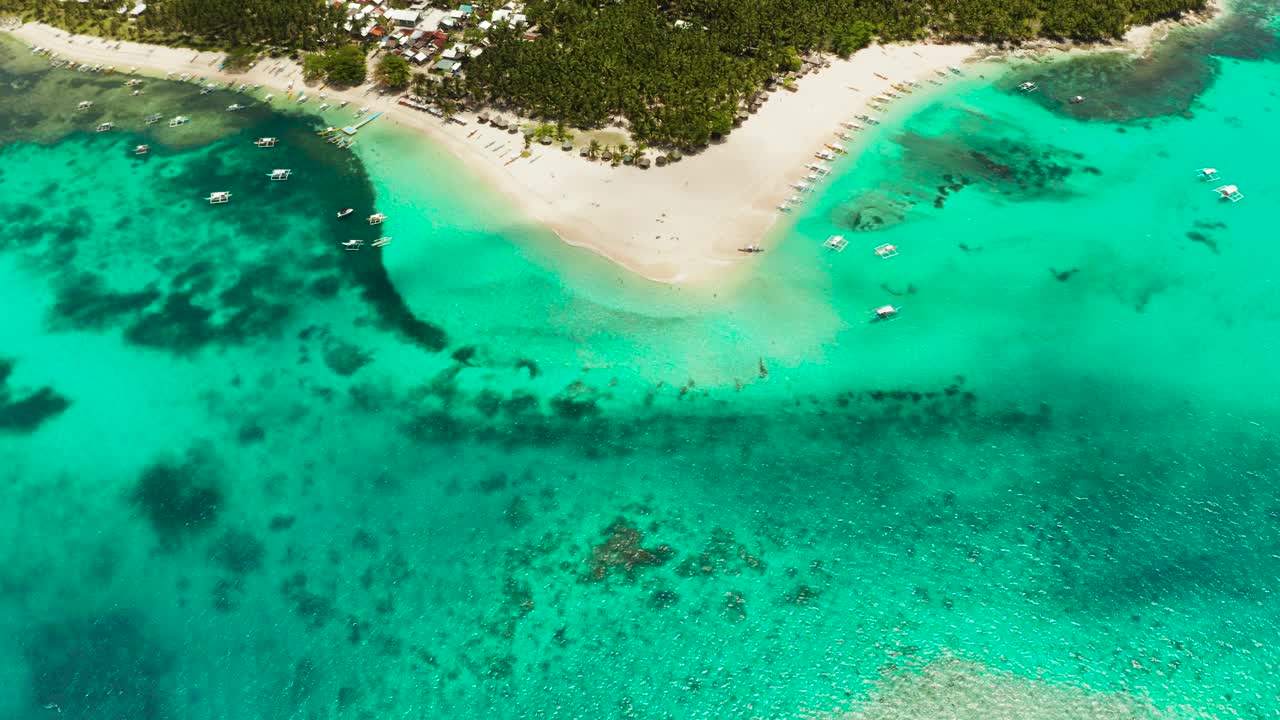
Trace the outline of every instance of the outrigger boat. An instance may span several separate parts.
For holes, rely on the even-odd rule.
[[[1079,104],[1085,102],[1085,97],[1081,95],[1076,95],[1069,100],[1070,104]]]
[[[894,245],[886,243],[876,247],[874,252],[879,257],[883,259],[888,259],[898,255],[898,248]]]
[[[835,144],[829,143],[825,143],[824,146],[828,149],[834,152],[841,154],[846,154],[847,150],[842,146]]]
[[[361,239],[352,239],[341,243],[348,250],[358,250],[362,246],[364,241]]]
[[[277,142],[277,138],[273,137],[263,137],[254,141],[255,146],[261,148],[271,148],[276,146]]]
[[[1210,181],[1219,179],[1218,171],[1214,168],[1202,168],[1197,171],[1197,177],[1202,181]]]
[[[851,130],[859,130],[863,129],[863,126],[857,123],[851,121],[847,121],[842,123],[844,127],[845,127]]]
[[[368,106],[361,106],[356,112],[354,117],[359,118],[369,111]]]
[[[200,89],[200,94],[203,95],[209,94],[215,88],[211,85],[206,85]]]
[[[149,145],[142,144],[135,147],[135,155],[141,156],[142,155],[146,155],[149,151]]]
[[[372,246],[375,247],[383,247],[391,242],[392,238],[388,236],[383,236],[373,241]]]
[[[376,213],[368,216],[368,224],[376,226],[377,225],[381,225],[387,217],[385,214],[380,213]]]
[[[345,108],[349,103],[349,101],[344,99],[339,104],[339,108]]]
[[[275,169],[267,175],[272,181],[283,181],[289,179],[291,175],[291,169]]]
[[[299,104],[304,104],[308,100],[308,96],[304,93],[300,93],[297,102]]]
[[[176,127],[190,122],[190,119],[188,117],[179,115],[171,119],[168,123],[169,127]]]
[[[84,110],[93,107],[94,102],[90,101],[81,101],[78,106],[78,110]]]
[[[1236,185],[1224,185],[1214,189],[1222,200],[1228,200],[1234,203],[1240,201],[1244,197]]]
[[[824,247],[834,250],[837,252],[842,252],[848,246],[848,241],[841,235],[832,235],[823,243]]]
[[[264,98],[264,102],[269,103],[273,100],[274,96],[273,94],[267,94]]]
[[[738,252],[751,254],[764,252],[764,248],[757,245],[750,245],[744,247],[738,248]]]
[[[900,314],[901,309],[892,305],[885,305],[873,309],[869,311],[872,316],[871,322],[884,321],[892,319],[896,317]]]
[[[341,210],[336,213],[337,218],[340,219],[350,216],[354,212],[353,208],[346,208]]]
[[[157,113],[157,114],[148,115],[145,119],[145,123],[148,125],[154,124],[162,119],[162,115]]]
[[[244,105],[237,103],[230,105],[226,108],[226,111],[231,112],[235,112],[244,109],[245,107]]]
[[[1019,90],[1025,93],[1034,92],[1039,89],[1037,84],[1033,82],[1028,81],[1020,84],[1018,87]]]
[[[110,122],[103,122],[97,126],[96,131],[100,133],[103,132],[109,131],[113,129],[113,124]]]
[[[135,78],[128,81],[124,84],[128,87],[136,87],[141,85],[143,81]]]
[[[823,149],[816,152],[814,157],[824,160],[830,161],[835,159],[835,154],[828,150]]]
[[[231,192],[220,191],[218,192],[213,192],[206,200],[211,204],[226,204],[231,196]]]
[[[315,133],[319,136],[324,136],[329,135],[335,132],[338,128],[331,126]]]
[[[829,166],[818,163],[806,163],[805,167],[822,176],[829,174],[831,170]]]

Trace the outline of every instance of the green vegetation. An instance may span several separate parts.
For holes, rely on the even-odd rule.
[[[389,88],[404,88],[410,83],[412,73],[409,61],[398,55],[388,54],[383,56],[379,62],[375,72],[376,80],[383,86]]]
[[[243,46],[232,48],[227,54],[224,63],[224,69],[233,72],[242,72],[248,70],[257,60],[258,54],[253,48]]]
[[[116,12],[124,2],[64,2],[60,0],[0,0],[0,11],[62,27],[73,32],[202,49],[226,49],[245,45],[278,50],[314,49],[330,45],[346,37],[341,28],[342,11],[321,0],[152,0],[143,14],[136,18],[129,18]]]
[[[650,143],[689,148],[700,146],[730,131],[735,113],[772,75],[797,69],[799,58],[818,50],[848,55],[877,38],[885,41],[917,39],[928,36],[951,40],[1016,42],[1041,36],[1094,40],[1117,37],[1129,26],[1203,7],[1204,0],[935,0],[927,4],[906,0],[529,0],[525,12],[545,37],[529,43],[515,30],[497,29],[489,35],[493,45],[467,67],[469,95],[483,103],[502,103],[533,115],[585,128],[600,127],[621,115],[629,122],[632,136]]]
[[[314,53],[306,56],[303,61],[304,74],[309,81],[323,79],[332,85],[353,86],[361,84],[366,80],[367,68],[365,52],[360,46],[347,45],[320,53]]]

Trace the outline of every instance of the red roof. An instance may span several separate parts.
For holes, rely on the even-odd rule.
[[[433,33],[433,37],[440,40],[447,40],[448,35],[445,31],[438,30]]]
[[[382,26],[376,26],[371,29],[371,34],[375,36],[382,36],[384,33]]]

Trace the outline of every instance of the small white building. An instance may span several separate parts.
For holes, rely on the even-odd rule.
[[[420,18],[420,14],[417,10],[405,9],[391,9],[386,12],[385,17],[390,21],[397,26],[411,28],[416,26]]]

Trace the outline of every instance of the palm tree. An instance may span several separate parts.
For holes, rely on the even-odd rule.
[[[588,146],[588,157],[592,159],[596,159],[600,153],[602,145],[597,139],[592,139]]]

